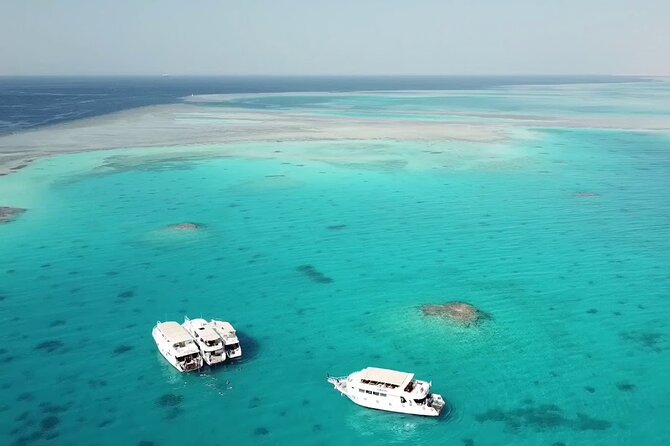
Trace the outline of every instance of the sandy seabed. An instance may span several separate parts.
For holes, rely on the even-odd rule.
[[[220,106],[226,99],[221,94],[190,98],[184,103],[143,107],[93,118],[6,135],[0,137],[0,175],[6,175],[21,169],[37,158],[58,154],[121,148],[187,147],[183,154],[191,157],[195,153],[217,156],[265,157],[315,160],[338,163],[358,162],[418,164],[416,155],[389,150],[380,145],[370,147],[374,143],[404,141],[422,143],[430,157],[428,165],[444,164],[455,155],[472,153],[475,145],[481,159],[516,154],[509,146],[515,141],[539,138],[533,129],[552,128],[624,128],[642,131],[670,132],[670,118],[638,119],[599,116],[574,118],[548,114],[532,115],[450,112],[450,116],[468,117],[467,122],[434,118],[439,116],[426,115],[424,119],[364,118],[344,116],[329,116],[299,109],[267,111]],[[365,141],[364,150],[331,150],[315,153],[286,152],[275,149],[272,144],[257,145],[252,149],[246,146],[241,154],[238,146],[229,143],[252,142],[315,142],[340,142]],[[441,145],[433,151],[431,144]]]

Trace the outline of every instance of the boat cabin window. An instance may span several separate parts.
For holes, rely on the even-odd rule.
[[[179,357],[175,358],[179,361],[184,361],[188,362],[196,359],[199,355],[200,354],[195,353],[193,354],[185,355],[181,357]]]
[[[369,390],[364,391],[368,394],[372,394],[373,393]]]
[[[376,386],[382,386],[386,388],[394,389],[398,387],[398,385],[381,382],[368,380],[366,379],[361,379],[361,383]]]
[[[216,346],[218,344],[218,340],[211,340],[209,341],[204,341],[205,345],[210,346]]]
[[[372,392],[373,395],[379,396],[379,393],[377,392]]]
[[[239,343],[234,343],[236,344],[231,344],[226,346],[226,349],[229,350],[234,350],[238,348],[239,347]]]
[[[414,381],[410,381],[410,383],[406,386],[405,391],[409,393],[414,389],[415,382]]]
[[[174,348],[182,348],[186,346],[186,342],[179,342],[174,344]]]

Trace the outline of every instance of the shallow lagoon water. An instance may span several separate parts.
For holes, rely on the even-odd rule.
[[[4,444],[179,444],[196,439],[214,444],[415,444],[496,445],[668,444],[669,440],[670,394],[668,390],[670,322],[669,142],[663,134],[596,130],[534,129],[537,139],[510,142],[500,161],[488,162],[475,149],[454,153],[452,163],[425,163],[439,144],[433,142],[417,163],[322,162],[307,159],[218,157],[208,148],[199,156],[186,156],[181,148],[136,149],[76,154],[39,160],[20,172],[0,179],[1,202],[31,208],[19,221],[0,227],[0,315],[7,328],[0,356],[5,367],[0,379],[0,434]],[[452,407],[449,417],[426,419],[365,410],[340,397],[325,380],[327,374],[343,375],[370,365],[406,370],[431,381]],[[182,320],[185,315],[223,318],[232,322],[241,334],[245,358],[238,363],[188,376],[177,373],[158,354],[149,333],[156,320]],[[458,328],[421,316],[420,305],[465,299],[494,317],[475,329]],[[266,142],[268,153],[350,152],[366,145],[365,141],[339,143]],[[161,229],[180,221],[206,224],[201,233],[178,236]],[[419,152],[423,142],[388,142],[379,150],[393,159],[403,147]],[[156,155],[167,150],[182,154],[165,160]]]

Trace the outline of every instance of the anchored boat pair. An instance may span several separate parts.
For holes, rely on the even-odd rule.
[[[203,362],[209,365],[213,365],[224,362],[228,358],[233,359],[240,358],[242,354],[241,347],[235,331],[231,324],[225,321],[198,319],[191,320],[186,318],[182,325],[176,322],[158,322],[151,332],[160,352],[168,362],[181,372],[197,370],[203,366]]]

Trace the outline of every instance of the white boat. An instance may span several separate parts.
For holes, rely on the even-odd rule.
[[[182,325],[193,338],[200,351],[205,362],[209,365],[213,365],[224,362],[226,358],[223,341],[220,335],[215,331],[213,326],[204,319],[199,318],[190,320],[186,316],[185,321]]]
[[[223,339],[224,347],[227,357],[233,359],[240,358],[242,355],[242,350],[235,330],[229,322],[214,320],[212,319],[210,323],[221,337]]]
[[[431,383],[414,379],[414,374],[385,369],[370,367],[343,377],[328,377],[328,382],[334,385],[335,389],[358,405],[374,409],[408,414],[428,416],[439,416],[446,405],[441,395],[431,393]]]
[[[171,364],[178,370],[182,372],[197,370],[203,366],[203,360],[198,347],[189,333],[178,322],[160,322],[160,320],[152,330],[152,335],[160,352],[170,364]]]

